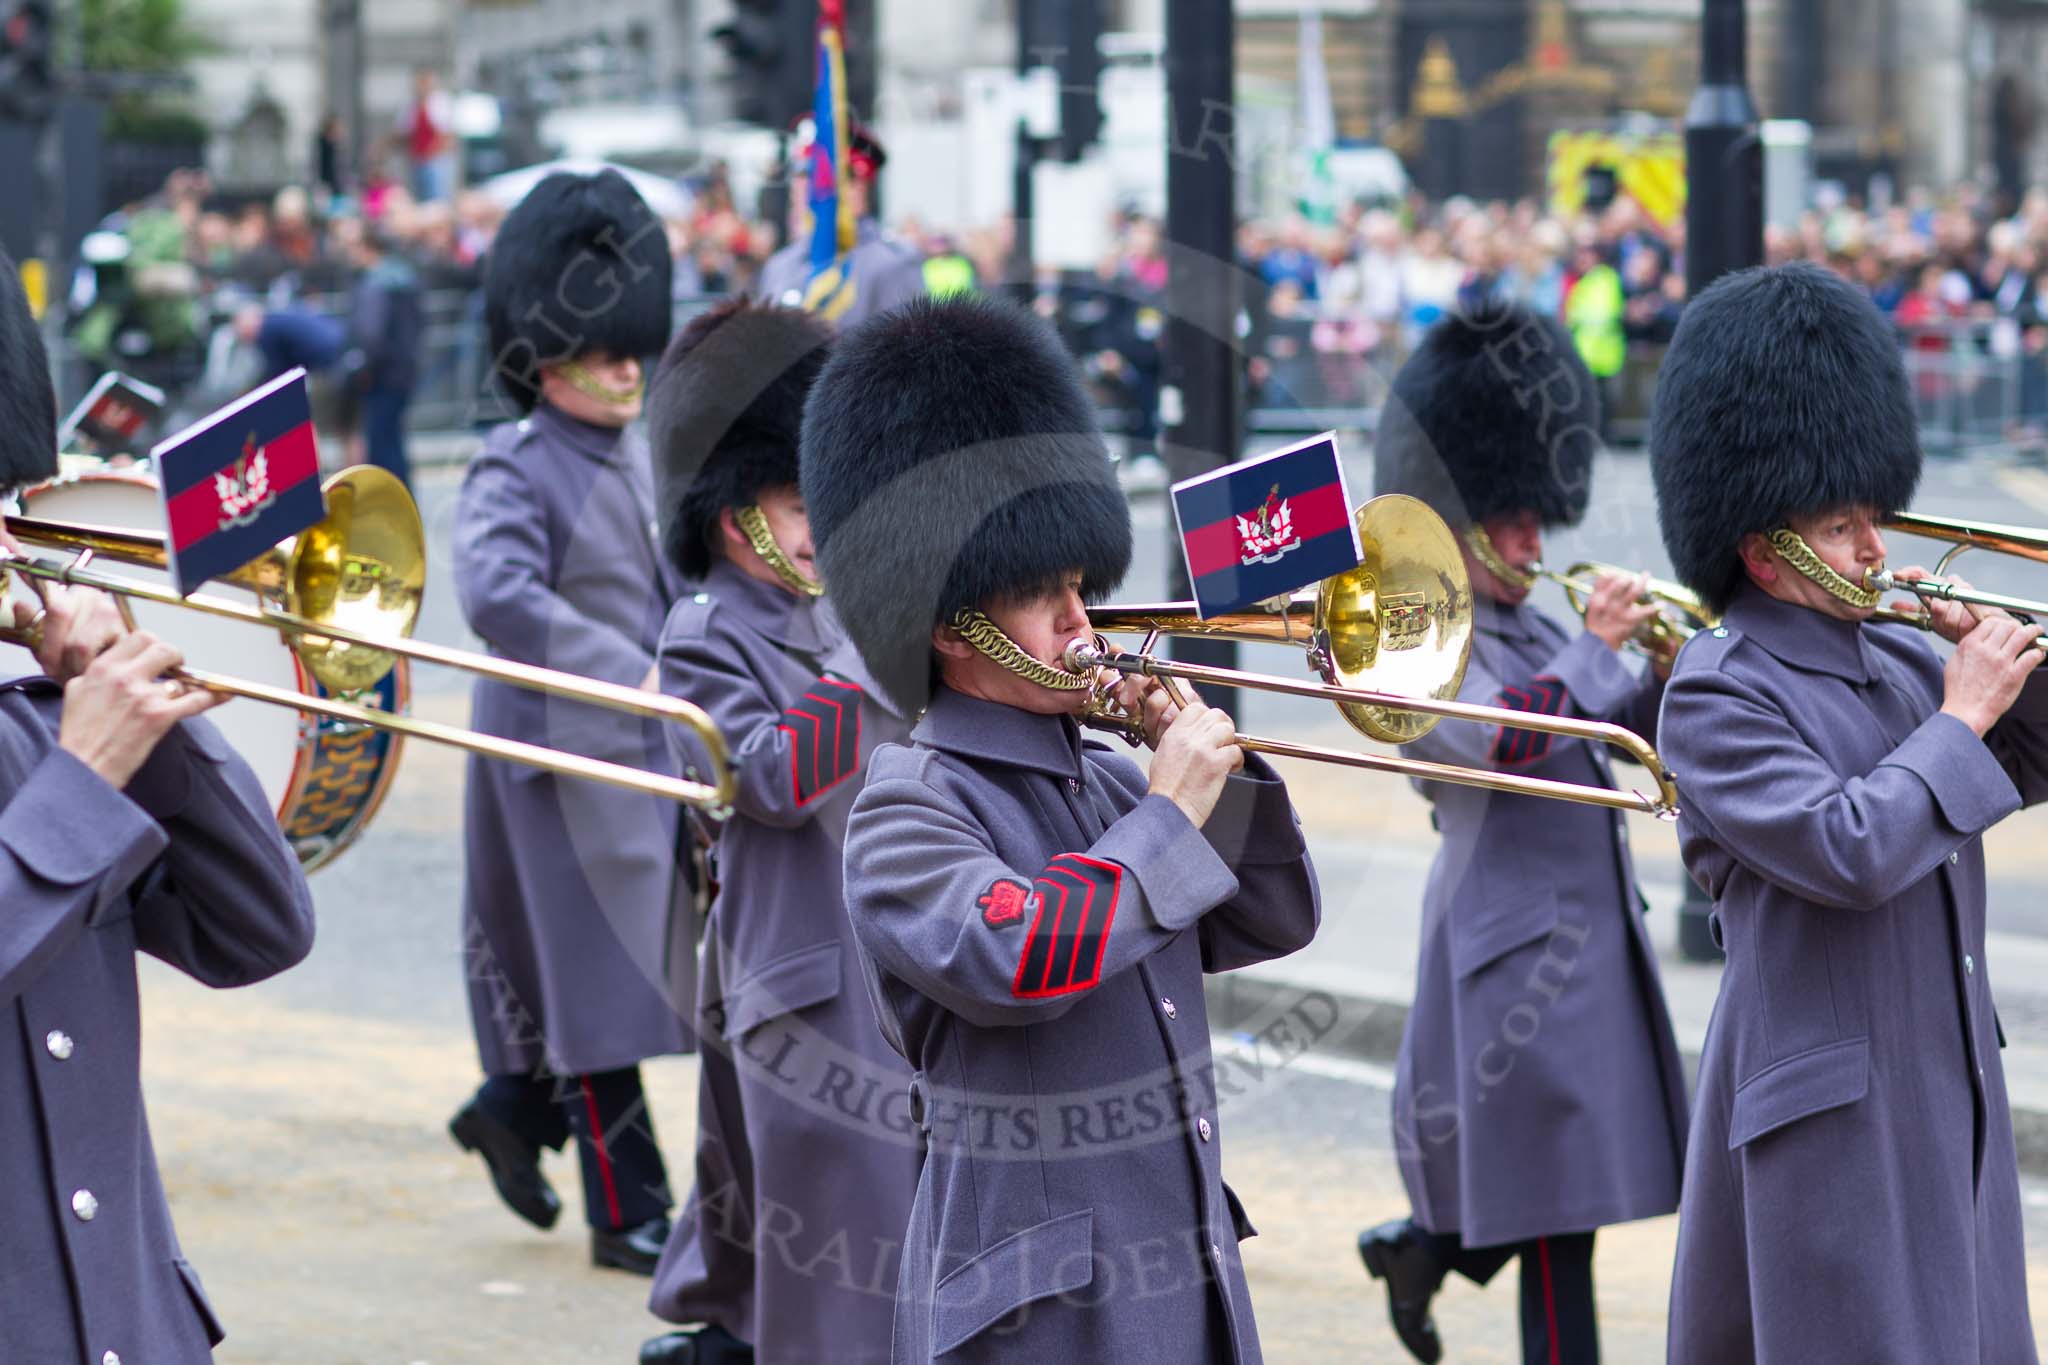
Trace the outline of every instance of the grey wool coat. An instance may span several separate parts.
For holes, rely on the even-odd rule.
[[[717,1321],[753,1345],[761,1365],[880,1365],[888,1360],[899,1248],[918,1176],[918,1133],[907,1117],[909,1069],[883,1038],[865,994],[840,884],[847,817],[875,746],[905,737],[908,727],[887,709],[824,599],[803,598],[721,561],[671,613],[660,647],[663,689],[704,706],[727,739],[740,779],[734,814],[718,827],[714,864],[719,888],[705,939],[697,1187],[658,1269],[649,1307],[674,1321]],[[677,758],[686,766],[698,761],[694,744],[679,736]]]
[[[1424,782],[1443,840],[1426,885],[1415,999],[1399,1052],[1393,1108],[1396,1153],[1417,1222],[1437,1233],[1458,1233],[1467,1246],[1490,1246],[1570,1233],[1671,1212],[1677,1207],[1687,1119],[1686,1086],[1630,860],[1625,814],[1603,808]],[[1474,647],[1460,699],[1527,711],[1613,721],[1654,740],[1663,685],[1650,673],[1640,680],[1596,635],[1568,631],[1532,606],[1506,607],[1482,598],[1475,605]],[[1411,756],[1584,784],[1617,786],[1607,745],[1448,720],[1405,748]]]
[[[821,303],[817,311],[843,330],[925,293],[922,256],[914,248],[884,234],[871,218],[859,223],[856,245],[846,258],[852,277],[842,292]],[[764,265],[753,292],[765,302],[803,308],[812,277],[809,236],[802,235],[775,253]]]
[[[181,1254],[160,1180],[142,1100],[136,953],[147,952],[212,987],[262,981],[301,960],[311,949],[315,925],[305,881],[256,779],[206,720],[189,720],[167,735],[124,790],[116,790],[56,744],[63,699],[57,684],[37,677],[0,685],[0,1306],[0,1360],[45,1365],[103,1365],[116,1359],[170,1365],[205,1363],[223,1335],[196,1274]]]
[[[2048,792],[2048,680],[2037,676],[1984,740],[1942,713],[1943,664],[1910,627],[1844,623],[1744,587],[1719,628],[1696,637],[1682,652],[1666,697],[1661,732],[1686,798],[1680,829],[1687,868],[1714,899],[1713,923],[1728,959],[1701,1063],[1672,1291],[1669,1358],[1678,1365],[1776,1365],[1819,1360],[2009,1364],[2034,1361],[2016,1161],[1985,942],[1984,829]]]
[[[1073,721],[980,701],[941,686],[907,745],[878,750],[849,824],[846,894],[882,1027],[917,1072],[915,1116],[929,1143],[905,1240],[894,1330],[894,1362],[1258,1361],[1262,1358],[1237,1243],[1253,1229],[1221,1176],[1217,1081],[1203,1000],[1203,975],[1278,957],[1307,943],[1319,923],[1318,887],[1284,786],[1260,758],[1229,780],[1214,816],[1198,831],[1168,798],[1149,795],[1137,764],[1083,738]]]
[[[530,1075],[543,1063],[561,1076],[604,1071],[687,1049],[695,970],[675,859],[679,812],[673,803],[498,760],[472,757],[468,769],[464,904],[465,950],[473,1026],[485,1072]],[[527,420],[494,429],[468,467],[457,504],[453,554],[457,594],[468,624],[495,656],[636,687],[648,680],[663,619],[681,587],[653,544],[653,486],[644,439],[571,420],[543,402]],[[474,686],[472,724],[482,731],[665,773],[675,770],[659,723],[484,679]]]

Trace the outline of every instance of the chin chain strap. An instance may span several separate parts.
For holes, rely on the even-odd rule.
[[[594,400],[613,407],[625,407],[638,404],[643,400],[645,392],[644,373],[642,380],[629,389],[616,389],[603,384],[581,362],[569,361],[556,366],[557,373],[577,391]]]
[[[1483,527],[1473,524],[1465,533],[1466,542],[1482,565],[1499,580],[1513,587],[1526,589],[1536,584],[1537,576],[1508,563],[1497,551]]]
[[[1820,586],[1831,595],[1852,606],[1866,609],[1876,607],[1881,597],[1881,592],[1851,581],[1825,563],[1804,539],[1788,528],[1780,528],[1768,534],[1767,541],[1791,567]]]
[[[1041,661],[1028,653],[979,610],[964,608],[956,612],[950,624],[973,648],[1007,671],[1048,689],[1059,691],[1087,691],[1094,685],[1090,678]]]
[[[790,560],[773,537],[764,515],[757,505],[749,505],[735,510],[735,522],[745,535],[751,548],[788,588],[802,596],[817,597],[824,595],[825,589],[821,582],[806,575]]]

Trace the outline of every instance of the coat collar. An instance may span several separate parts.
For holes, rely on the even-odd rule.
[[[912,740],[936,749],[974,759],[1047,773],[1055,777],[1078,780],[1083,774],[1082,741],[1079,725],[1069,716],[1039,714],[968,696],[940,683],[912,735]]]
[[[568,448],[599,463],[611,463],[618,454],[624,429],[598,426],[570,417],[544,401],[537,403],[525,423],[550,436]]]
[[[818,609],[823,599],[801,598],[781,587],[757,580],[727,560],[714,561],[703,581],[704,589],[719,602],[743,614],[750,627],[786,646],[808,652],[822,652],[837,641],[839,633],[830,615]]]
[[[1539,637],[1533,610],[1526,603],[1516,606],[1505,605],[1489,597],[1474,593],[1474,629],[1502,638],[1528,642],[1536,641]]]
[[[1875,676],[1864,626],[1775,598],[1751,583],[1741,584],[1723,619],[1725,627],[1751,640],[1784,663],[1803,670],[1828,673],[1854,683],[1866,683]]]

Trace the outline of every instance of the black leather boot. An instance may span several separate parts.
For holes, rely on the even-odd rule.
[[[716,1324],[708,1324],[698,1328],[670,1333],[643,1343],[639,1357],[639,1365],[753,1365],[754,1355],[752,1348]]]
[[[1386,1281],[1391,1322],[1399,1339],[1413,1357],[1426,1365],[1434,1365],[1442,1356],[1441,1342],[1428,1308],[1446,1272],[1411,1219],[1401,1219],[1359,1233],[1357,1244],[1362,1261],[1373,1278]]]
[[[543,1230],[551,1228],[560,1216],[560,1200],[539,1167],[539,1147],[527,1141],[471,1101],[450,1122],[449,1133],[463,1150],[479,1153],[487,1164],[494,1187],[504,1203],[518,1215]]]
[[[670,1219],[663,1215],[637,1226],[615,1230],[591,1229],[592,1264],[602,1268],[613,1268],[652,1277],[671,1229]]]

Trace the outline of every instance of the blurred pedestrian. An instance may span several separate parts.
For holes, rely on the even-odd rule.
[[[350,295],[347,352],[343,362],[349,387],[360,400],[366,462],[387,469],[410,484],[410,466],[406,448],[405,417],[418,375],[422,332],[422,314],[416,273],[380,227],[366,226],[352,246],[352,260],[359,273]]]

